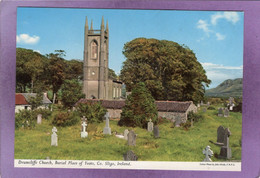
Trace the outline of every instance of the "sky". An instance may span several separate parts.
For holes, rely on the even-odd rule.
[[[242,78],[243,68],[243,35],[244,13],[236,11],[197,11],[153,10],[130,10],[108,9],[90,9],[56,8],[33,8],[19,7],[17,10],[17,47],[31,49],[44,55],[52,53],[56,50],[65,50],[66,54],[65,59],[67,60],[76,59],[83,60],[85,19],[88,18],[89,27],[92,19],[94,29],[100,29],[102,16],[108,22],[109,30],[109,67],[119,74],[123,63],[126,59],[122,53],[124,44],[136,38],[142,37],[173,41],[187,46],[193,51],[205,70],[208,77],[212,82],[209,88],[214,88],[225,80],[228,79]]]

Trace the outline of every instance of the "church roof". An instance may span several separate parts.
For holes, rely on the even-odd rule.
[[[193,102],[191,101],[182,102],[178,101],[156,101],[155,103],[157,107],[157,110],[163,112],[186,112],[190,106]],[[76,105],[80,103],[95,103],[100,102],[102,106],[108,109],[122,109],[125,105],[125,100],[108,100],[90,99],[80,99],[76,104]]]

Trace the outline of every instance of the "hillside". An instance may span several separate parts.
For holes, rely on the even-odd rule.
[[[230,79],[226,80],[219,85],[215,88],[207,90],[206,91],[205,95],[208,96],[226,97],[232,96],[233,97],[242,97],[242,78],[238,78],[233,80]]]

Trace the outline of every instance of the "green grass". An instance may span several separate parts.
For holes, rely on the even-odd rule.
[[[230,117],[226,118],[217,116],[217,110],[207,110],[207,112],[203,114],[205,119],[197,123],[192,127],[187,130],[181,127],[177,128],[171,128],[173,124],[170,121],[159,125],[160,137],[161,138],[155,139],[152,133],[148,132],[144,129],[138,128],[117,127],[117,121],[110,121],[110,125],[112,132],[123,133],[125,129],[133,129],[137,135],[136,146],[129,147],[126,140],[117,138],[113,135],[104,135],[102,134],[105,123],[95,124],[89,124],[87,129],[88,137],[84,139],[80,137],[81,128],[80,124],[74,126],[62,128],[63,127],[57,127],[58,131],[58,147],[50,146],[51,140],[51,132],[52,128],[51,121],[43,120],[42,124],[37,126],[31,130],[20,129],[15,131],[15,159],[44,159],[48,156],[50,159],[75,160],[123,160],[123,156],[128,150],[132,150],[138,157],[138,161],[201,161],[205,158],[201,151],[208,145],[210,145],[213,152],[219,154],[221,148],[208,142],[210,140],[216,142],[217,138],[217,128],[221,125],[225,127],[229,127],[231,132],[230,140],[230,144],[232,151],[232,160],[237,161],[241,160],[241,143],[242,113],[230,113]],[[216,157],[212,157],[212,161],[227,161],[222,159],[217,159]]]

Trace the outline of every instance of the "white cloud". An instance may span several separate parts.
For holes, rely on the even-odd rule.
[[[224,81],[228,79],[242,78],[243,70],[243,66],[226,66],[217,64],[209,63],[201,63],[206,72],[207,77],[213,82],[210,84],[210,88],[213,88],[217,86]]]
[[[33,36],[31,36],[27,34],[21,34],[16,36],[17,43],[22,44],[34,44],[38,43],[38,42],[40,39],[40,37],[35,35]]]
[[[211,23],[214,25],[216,25],[218,20],[220,19],[224,19],[234,24],[239,21],[239,14],[236,12],[225,12],[221,13],[219,12],[211,16]]]
[[[211,30],[209,28],[209,24],[205,21],[200,19],[197,23],[197,27],[198,29],[202,29],[208,36],[210,31],[211,33]]]
[[[216,33],[217,40],[224,40],[225,39],[225,35],[219,34],[221,33]]]

